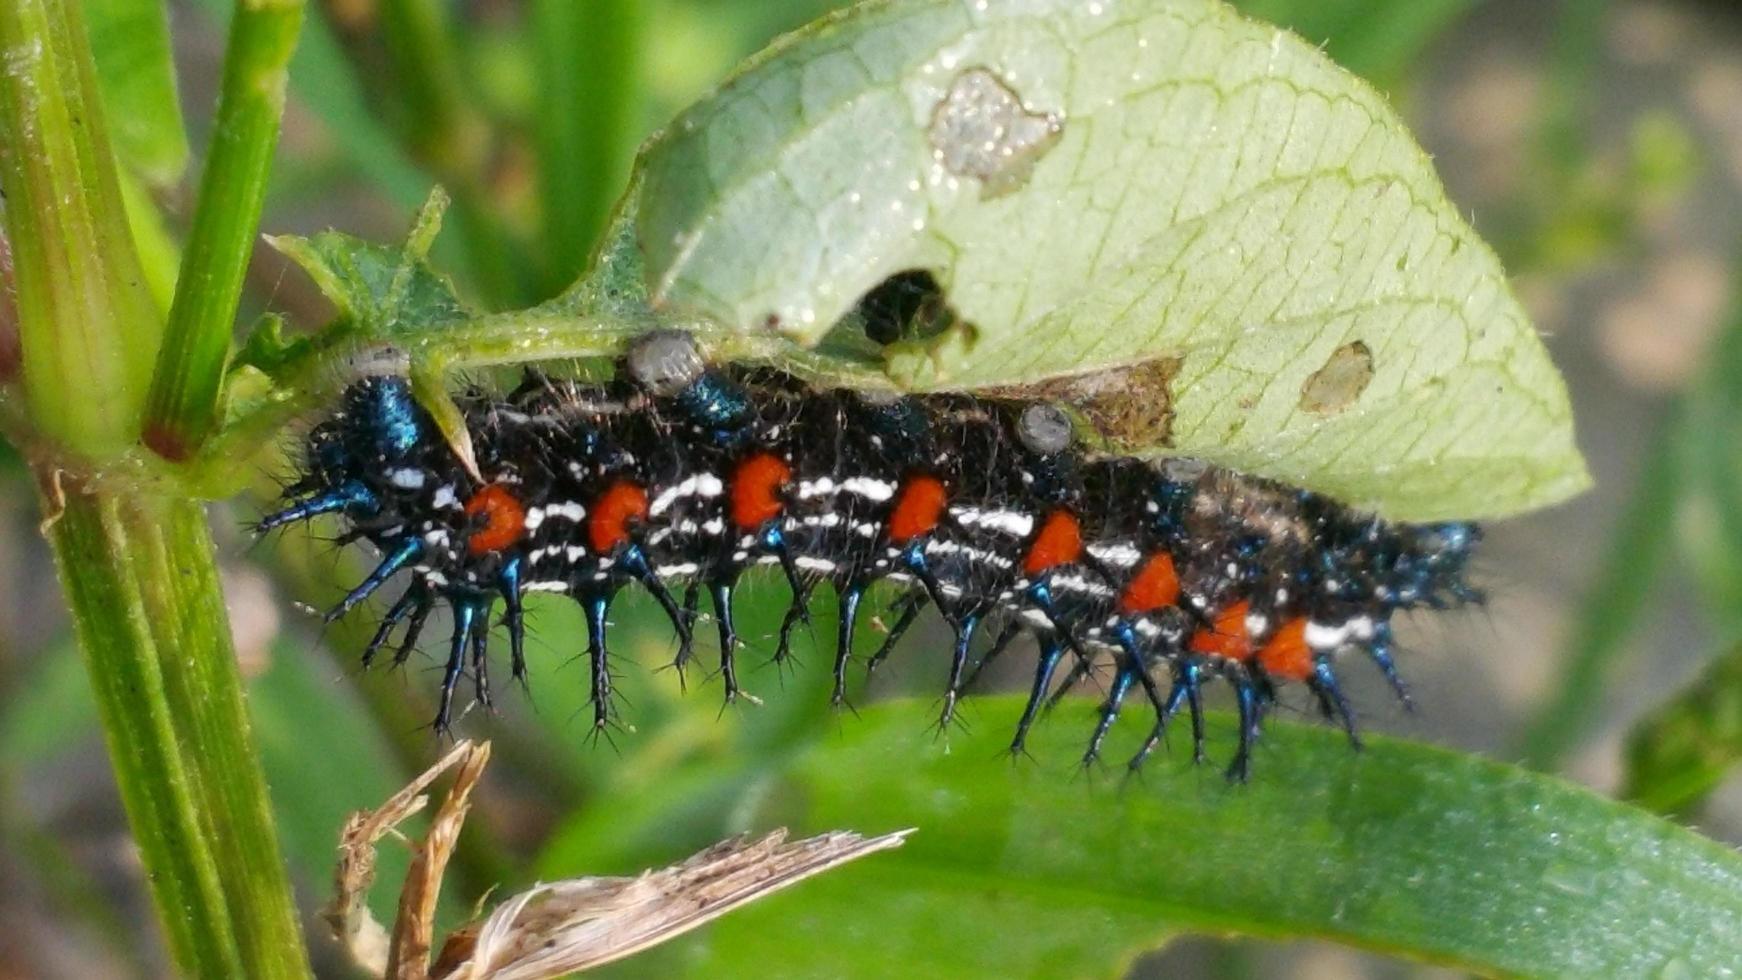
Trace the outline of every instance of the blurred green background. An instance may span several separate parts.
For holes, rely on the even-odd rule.
[[[1598,490],[1568,505],[1493,527],[1483,566],[1494,600],[1485,610],[1410,622],[1405,667],[1422,709],[1404,716],[1371,678],[1353,691],[1370,727],[1545,768],[1690,820],[1721,841],[1742,842],[1742,782],[1726,778],[1742,752],[1742,318],[1736,311],[1737,246],[1742,240],[1742,15],[1732,3],[1672,0],[1244,0],[1247,12],[1294,27],[1392,95],[1440,166],[1452,196],[1500,251],[1568,379]],[[392,24],[374,0],[315,2],[297,57],[264,229],[274,234],[337,228],[370,240],[399,241],[431,182],[446,184],[457,201],[435,258],[479,306],[505,310],[552,296],[578,272],[641,139],[769,39],[836,6],[821,0],[493,0],[389,6],[438,15]],[[617,618],[631,731],[602,746],[586,742],[579,616],[559,602],[535,609],[531,695],[504,697],[499,718],[467,717],[460,732],[495,739],[497,754],[451,878],[450,923],[490,887],[585,873],[622,873],[678,858],[782,804],[776,768],[805,745],[855,723],[827,710],[826,673],[813,655],[792,672],[753,668],[745,681],[767,704],[720,712],[714,687],[655,671],[673,649],[667,630],[635,627],[647,604],[630,598]],[[0,511],[0,922],[0,978],[162,975],[166,968],[35,515],[24,469],[9,459]],[[215,509],[233,619],[284,840],[306,909],[327,900],[336,835],[347,811],[378,803],[440,751],[429,731],[431,660],[362,677],[354,664],[368,625],[359,620],[322,631],[304,604],[321,605],[358,574],[359,555],[337,552],[316,531],[253,544],[241,530],[260,500]],[[1133,974],[1316,977],[1432,973],[1323,945],[1191,942],[1140,960]],[[226,0],[175,0],[168,5],[179,93],[196,159],[206,139],[223,49]],[[332,315],[312,283],[262,245],[251,268],[243,320],[270,309],[311,330]],[[934,689],[933,635],[914,637],[862,700]],[[770,653],[785,587],[763,581],[742,602],[752,664]],[[191,176],[155,183],[141,174],[169,243],[191,205]],[[311,917],[308,930],[323,975],[349,976],[341,956]],[[401,873],[404,854],[389,846],[382,881]],[[656,974],[655,960],[623,966],[623,975]]]

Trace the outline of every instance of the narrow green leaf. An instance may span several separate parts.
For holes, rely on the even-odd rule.
[[[159,351],[143,434],[145,443],[168,460],[183,460],[196,451],[215,426],[224,368],[234,333],[234,320],[259,221],[284,103],[288,63],[296,45],[303,14],[303,0],[242,0],[231,25],[217,115],[193,220],[162,347]]]
[[[1677,406],[1659,425],[1623,513],[1609,535],[1605,551],[1573,618],[1572,627],[1560,649],[1557,677],[1546,703],[1535,711],[1517,745],[1524,764],[1547,771],[1557,768],[1604,706],[1607,689],[1625,655],[1675,543],[1670,530],[1684,490],[1687,431],[1683,406]]]
[[[168,186],[178,182],[186,166],[189,150],[179,102],[167,22],[167,5],[158,0],[85,0],[84,4],[98,80],[117,154],[133,170],[153,185]]]
[[[531,5],[531,40],[540,102],[536,129],[543,231],[551,292],[578,276],[606,223],[610,207],[622,187],[638,140],[644,135],[644,117],[640,82],[643,15],[638,0],[593,0],[584,4],[565,0],[535,0]]]
[[[1334,730],[1280,724],[1266,734],[1250,784],[1228,785],[1214,767],[1193,767],[1179,745],[1130,783],[1106,773],[1071,776],[1084,732],[1069,722],[1088,705],[1078,701],[1040,730],[1035,762],[1000,759],[1020,699],[978,701],[969,734],[951,733],[942,748],[929,728],[935,711],[921,701],[882,706],[808,749],[762,799],[766,818],[803,830],[919,828],[906,848],[728,917],[673,962],[696,976],[891,976],[917,963],[938,976],[1114,976],[1139,952],[1178,932],[1321,938],[1487,974],[1599,976],[1724,975],[1742,956],[1742,856],[1679,827],[1558,780],[1437,748],[1378,737],[1356,754]],[[1211,740],[1223,745],[1232,733],[1217,724]]]
[[[1396,518],[1494,517],[1564,499],[1588,484],[1563,386],[1494,257],[1446,199],[1429,162],[1382,98],[1294,36],[1241,18],[1217,0],[1119,0],[976,5],[934,0],[871,2],[785,39],[672,125],[643,157],[638,226],[655,307],[814,344],[886,276],[916,267],[933,271],[959,316],[946,330],[891,347],[888,371],[917,389],[1013,389],[1076,403],[1107,441],[1127,450],[1194,455],[1311,487]]]

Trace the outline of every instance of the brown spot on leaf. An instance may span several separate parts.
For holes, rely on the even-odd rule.
[[[1001,387],[981,392],[988,396],[1053,401],[1077,414],[1107,447],[1117,450],[1140,450],[1171,446],[1171,429],[1174,416],[1171,385],[1183,362],[1179,357],[1168,357],[1082,375],[1048,380],[1026,385]]]
[[[1372,380],[1374,372],[1372,351],[1363,341],[1354,341],[1335,350],[1322,368],[1306,379],[1301,388],[1300,409],[1314,414],[1329,415],[1341,412],[1356,401]]]
[[[982,198],[992,198],[1016,191],[1027,181],[1035,163],[1057,143],[1065,123],[1061,114],[1032,112],[1024,106],[1018,94],[987,68],[973,68],[960,73],[935,109],[928,136],[938,161],[953,174],[982,180]]]

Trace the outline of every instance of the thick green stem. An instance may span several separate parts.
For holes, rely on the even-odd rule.
[[[49,533],[104,722],[111,759],[171,949],[184,972],[197,977],[304,977],[309,973],[285,870],[280,859],[265,786],[255,756],[203,513],[191,502],[70,494]],[[49,498],[44,507],[52,512],[59,502]]]
[[[40,435],[76,453],[98,455],[129,447],[137,438],[161,324],[132,245],[79,6],[70,0],[6,0],[0,7],[0,184],[5,196],[5,222],[13,250],[25,396],[32,424]]]
[[[13,251],[22,367],[30,431],[23,434],[44,491],[50,538],[102,714],[111,759],[171,951],[182,972],[197,977],[302,977],[310,974],[251,736],[203,511],[179,488],[159,498],[109,486],[93,494],[90,482],[72,475],[109,465],[137,444],[162,322],[134,245],[96,86],[88,41],[75,0],[9,0],[0,3],[0,183],[6,197],[5,224]]]
[[[224,368],[233,334],[233,322],[259,220],[284,103],[288,63],[296,44],[303,15],[303,0],[240,0],[231,26],[220,102],[194,220],[183,261],[163,347],[159,352],[144,432],[145,443],[165,458],[181,460],[195,451],[215,426]]]

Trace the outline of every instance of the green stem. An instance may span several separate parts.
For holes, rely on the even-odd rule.
[[[89,496],[74,492],[62,503],[47,498],[45,511],[63,506],[49,534],[91,677],[115,773],[172,952],[184,973],[201,977],[303,977],[309,975],[287,877],[279,856],[263,779],[256,762],[203,513],[192,502]]]
[[[96,84],[88,40],[77,3],[70,0],[8,0],[0,5],[0,189],[6,198],[4,217],[13,252],[25,399],[35,432],[75,453],[96,455],[118,451],[136,441],[161,325],[132,244]]]
[[[219,107],[190,236],[186,248],[163,347],[159,352],[144,432],[146,445],[170,460],[184,459],[198,449],[215,425],[224,369],[233,333],[233,323],[260,215],[284,103],[288,64],[299,34],[303,10],[302,0],[239,0],[231,25]]]

